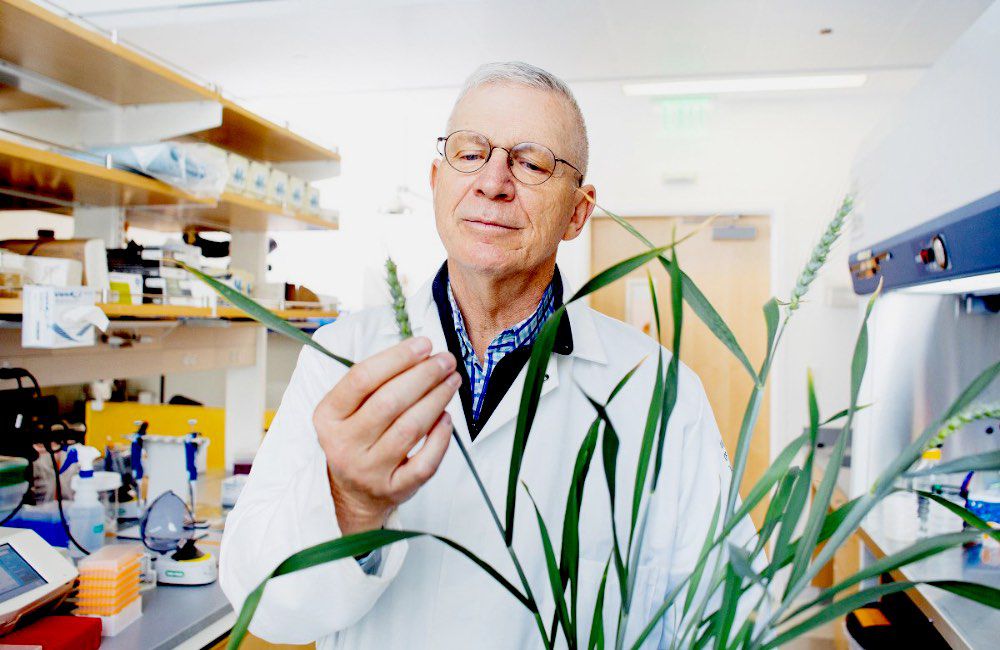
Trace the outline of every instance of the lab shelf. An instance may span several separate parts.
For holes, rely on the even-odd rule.
[[[114,303],[100,303],[98,305],[110,319],[158,319],[173,320],[185,318],[215,318],[229,320],[250,320],[244,313],[234,307],[219,307],[145,304],[133,305]],[[318,308],[293,307],[270,310],[285,320],[303,320],[315,318],[336,318],[339,313],[335,310],[329,310]],[[0,298],[0,315],[22,315],[22,303],[20,298]]]
[[[108,168],[53,152],[10,141],[0,140],[0,186],[41,199],[50,198],[62,203],[76,203],[94,206],[143,206],[174,205],[183,203],[206,204],[210,203],[189,195],[167,184],[129,172]],[[21,209],[16,197],[0,193],[0,209]]]
[[[295,162],[340,161],[338,154],[241,107],[215,90],[201,85],[180,73],[98,33],[25,0],[0,0],[0,58],[26,70],[118,105],[132,105],[173,102],[214,101],[222,105],[222,124],[218,127],[192,134],[197,139],[217,145],[251,158],[274,163]],[[8,97],[20,104],[40,100],[16,91]],[[22,106],[22,108],[40,108],[44,106]]]
[[[59,105],[41,98],[29,94],[7,85],[0,83],[0,111],[27,110],[40,109],[59,108]]]
[[[0,191],[0,209],[44,209],[68,212],[67,208],[77,204],[95,206],[118,206],[129,208],[127,221],[132,225],[155,230],[180,230],[189,224],[207,229],[265,231],[314,229],[337,229],[337,223],[317,216],[294,211],[253,198],[226,192],[217,201],[195,197],[162,182],[122,170],[112,169],[57,153],[9,141],[0,140],[0,188],[16,190],[14,196]],[[55,200],[56,204],[45,204],[45,198]]]
[[[257,231],[283,231],[309,229],[337,230],[339,223],[314,215],[295,211],[248,196],[225,192],[214,205],[179,204],[161,211],[149,211],[135,210],[128,220],[131,224],[155,230],[172,231],[186,225],[192,225],[228,231],[234,229]]]

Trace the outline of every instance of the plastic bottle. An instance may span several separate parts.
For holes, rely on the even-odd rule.
[[[99,499],[97,486],[94,479],[93,461],[101,455],[100,451],[92,447],[77,444],[72,446],[65,466],[73,462],[74,456],[80,466],[79,475],[73,479],[74,500],[65,508],[68,526],[73,537],[87,552],[93,552],[103,547],[105,535],[105,507]],[[81,557],[85,554],[70,541],[69,549],[72,557]]]
[[[936,504],[932,504],[930,498],[916,494],[917,506],[918,536],[923,537],[933,534],[930,512],[932,507],[941,507]],[[923,451],[921,459],[912,471],[922,471],[934,468],[941,463],[941,450],[939,446]],[[913,478],[911,487],[915,490],[940,493],[939,479],[936,474],[930,474]]]

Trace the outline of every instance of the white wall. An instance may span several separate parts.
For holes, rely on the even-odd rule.
[[[918,72],[874,73],[867,86],[855,90],[671,102],[625,97],[617,83],[585,83],[574,87],[588,122],[591,139],[591,181],[598,187],[598,202],[623,215],[709,214],[722,211],[772,215],[773,221],[772,290],[779,296],[787,296],[819,235],[847,190],[850,165],[864,136],[921,76]],[[337,294],[350,309],[381,300],[381,265],[386,251],[392,254],[412,286],[431,274],[444,258],[428,202],[406,196],[415,211],[408,216],[380,216],[376,209],[389,201],[397,184],[429,196],[427,173],[456,89],[417,92],[339,95],[303,102],[293,98],[260,106],[300,124],[322,125],[315,135],[339,143],[344,163],[341,177],[325,183],[324,203],[342,210],[340,232],[280,235],[278,250],[270,256],[274,275],[305,283],[316,291]],[[845,241],[815,284],[810,303],[797,314],[774,370],[772,395],[773,449],[785,444],[805,423],[805,367],[814,369],[823,412],[830,413],[846,406],[850,348],[856,335],[857,316],[852,304],[830,307],[824,301],[831,289],[848,287]],[[578,287],[589,274],[589,231],[560,251],[560,265]],[[685,185],[663,185],[663,175],[697,175],[696,183]]]

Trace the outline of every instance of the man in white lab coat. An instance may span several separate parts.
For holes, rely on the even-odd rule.
[[[320,329],[314,337],[327,348],[358,363],[350,370],[304,346],[277,415],[254,461],[252,475],[227,522],[221,550],[220,583],[236,609],[277,563],[298,550],[339,536],[383,527],[425,531],[451,538],[483,558],[518,586],[517,574],[457,446],[449,444],[452,425],[463,439],[502,518],[515,422],[531,345],[546,317],[567,297],[555,260],[559,242],[577,237],[592,213],[595,187],[583,184],[588,155],[585,122],[569,89],[554,76],[526,64],[491,64],[476,71],[456,102],[431,173],[437,229],[449,256],[437,275],[408,300],[414,338],[401,343],[390,307],[357,312]],[[525,607],[470,561],[433,538],[417,538],[271,580],[249,629],[267,641],[293,643],[316,641],[319,648],[541,648],[534,619]],[[657,344],[644,334],[575,302],[570,304],[556,339],[520,476],[532,492],[554,538],[559,541],[574,457],[595,414],[584,393],[603,401],[632,366],[647,360],[607,409],[621,438],[616,509],[618,529],[628,531],[632,483],[656,368]],[[671,588],[692,569],[718,499],[728,487],[729,468],[710,406],[697,376],[682,365],[676,406],[668,427],[662,473],[642,547],[627,638],[635,638]],[[581,557],[578,636],[586,643],[598,585],[611,549],[610,504],[599,460],[588,475],[580,522]],[[553,609],[537,521],[523,489],[516,509],[514,546],[547,622]],[[605,603],[605,629],[615,630],[619,592],[611,575]],[[649,645],[669,643],[676,620],[670,611],[650,638]]]

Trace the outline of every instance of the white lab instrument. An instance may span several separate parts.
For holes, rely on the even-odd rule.
[[[193,515],[181,498],[171,491],[161,495],[150,505],[140,523],[141,537],[144,545],[157,554],[154,558],[158,582],[162,584],[185,585],[203,585],[213,583],[218,577],[218,567],[216,559],[212,554],[203,552],[195,546],[196,535],[193,525]]]
[[[48,544],[34,531],[26,529],[0,527],[0,635],[5,634],[14,628],[22,617],[38,609],[58,603],[70,591],[78,573],[73,564]]]
[[[193,432],[182,436],[173,436],[138,433],[133,434],[132,461],[133,471],[137,480],[147,475],[146,502],[150,503],[166,492],[189,496],[189,506],[193,509],[195,501],[195,482],[198,472],[206,469],[208,439]],[[195,421],[188,422],[193,426]]]

